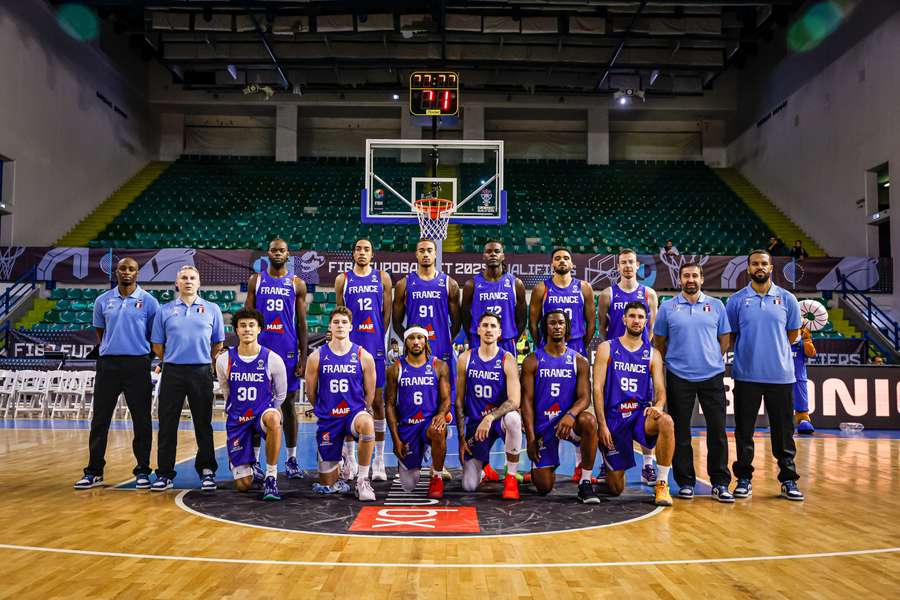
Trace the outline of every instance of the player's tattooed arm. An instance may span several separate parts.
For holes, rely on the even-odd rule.
[[[383,327],[385,332],[388,333],[392,315],[392,289],[393,285],[389,275],[384,271],[380,272],[383,291],[382,312],[383,310]]]
[[[533,340],[536,346],[540,339],[539,330],[542,313],[542,305],[544,297],[546,291],[544,283],[538,283],[533,289],[530,300],[529,311],[529,328]]]
[[[317,395],[318,374],[319,364],[319,351],[317,350],[311,354],[306,362],[305,373],[305,386],[307,398],[310,404],[314,407],[316,403]]]
[[[611,287],[607,287],[599,292],[598,297],[598,319],[600,335],[601,339],[606,339],[606,333],[608,330],[608,312],[611,300]]]
[[[474,294],[474,280],[470,279],[463,285],[462,302],[460,316],[462,329],[467,335],[470,330],[473,317],[471,313]]]
[[[398,389],[397,388],[397,381],[399,374],[399,367],[396,362],[387,368],[386,373],[385,387],[383,392],[384,398],[386,418],[393,442],[394,448],[398,448],[400,443],[396,406]]]
[[[585,332],[583,339],[585,348],[589,348],[595,332],[595,318],[596,312],[594,292],[590,284],[587,281],[581,280],[581,289],[584,300],[584,310]]]
[[[599,438],[600,444],[609,450],[614,448],[611,434],[608,428],[604,410],[604,392],[606,380],[607,368],[610,356],[610,345],[607,340],[598,347],[595,358],[593,369],[593,400],[595,412],[598,424]]]
[[[392,321],[394,330],[401,340],[404,339],[404,325],[406,297],[406,285],[407,281],[404,276],[398,283],[394,290],[392,308]]]
[[[664,410],[667,400],[666,396],[665,379],[663,367],[663,360],[659,353],[653,353],[650,364],[651,376],[654,392],[654,397],[655,403],[649,410],[656,409],[660,414]]]
[[[435,358],[435,368],[438,384],[438,393],[439,403],[437,413],[433,418],[431,427],[440,432],[445,430],[447,422],[447,416],[450,411],[451,400],[450,395],[450,378],[451,374],[447,363]]]
[[[520,399],[521,389],[517,362],[511,353],[505,352],[503,364],[505,376],[506,376],[507,398],[505,402],[495,409],[489,414],[495,421],[503,417],[506,413],[518,410],[520,406]]]
[[[459,298],[460,294],[459,285],[452,277],[448,277],[449,282],[448,293],[448,305],[451,322],[451,340],[455,338],[461,327],[460,310]]]
[[[244,306],[247,308],[251,308],[255,309],[255,295],[257,282],[259,275],[258,273],[253,273],[249,278],[247,284],[247,291]]]
[[[517,335],[517,339],[520,338],[525,331],[527,325],[528,307],[526,300],[526,289],[524,284],[519,278],[515,278],[515,287],[516,301],[515,308],[515,316]]]

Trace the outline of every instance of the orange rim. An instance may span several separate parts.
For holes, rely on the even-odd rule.
[[[453,204],[450,200],[434,198],[417,199],[414,203],[417,211],[432,220],[436,220],[444,213],[452,209]]]

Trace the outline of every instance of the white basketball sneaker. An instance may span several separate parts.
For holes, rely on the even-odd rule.
[[[367,502],[376,500],[375,494],[372,486],[370,482],[367,478],[358,478],[356,484],[356,496],[361,501]]]
[[[387,481],[387,476],[383,456],[375,456],[373,460],[372,467],[372,481]]]

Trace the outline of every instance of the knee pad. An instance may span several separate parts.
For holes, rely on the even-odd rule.
[[[476,490],[481,482],[483,465],[480,460],[470,459],[465,462],[463,470],[463,475],[462,486],[464,490],[470,492]]]
[[[360,442],[374,442],[375,440],[375,435],[373,434],[360,434],[359,439]]]
[[[377,433],[384,433],[386,430],[386,419],[374,419],[374,431]]]
[[[519,455],[521,450],[522,444],[521,418],[518,412],[511,412],[504,415],[503,420],[505,428],[505,452],[511,455]]]
[[[401,461],[399,464],[399,478],[401,486],[406,493],[410,493],[413,492],[420,479],[420,469],[407,469]]]

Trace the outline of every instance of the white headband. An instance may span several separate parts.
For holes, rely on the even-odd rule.
[[[404,332],[404,341],[410,336],[414,334],[419,334],[424,336],[427,340],[429,336],[427,330],[419,326],[413,326],[409,328]]]

